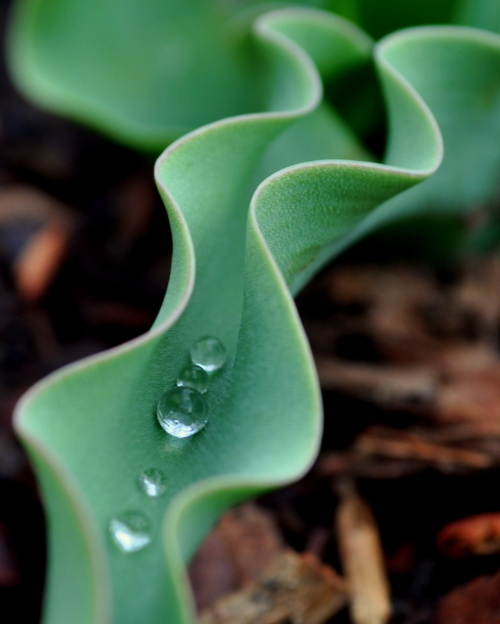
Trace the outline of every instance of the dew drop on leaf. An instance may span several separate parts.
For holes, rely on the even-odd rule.
[[[158,468],[150,468],[140,473],[139,478],[139,488],[148,496],[154,498],[161,496],[167,491],[167,482],[163,473]]]
[[[211,336],[202,338],[193,344],[190,351],[192,362],[206,371],[210,373],[219,370],[224,364],[227,356],[225,346],[216,338]]]
[[[114,542],[122,552],[129,553],[140,551],[150,544],[152,540],[151,530],[151,526],[148,518],[141,513],[136,511],[128,511],[122,513],[111,519],[109,526],[109,531]]]
[[[177,379],[177,385],[179,386],[191,388],[201,393],[205,393],[208,387],[208,373],[202,368],[195,365],[190,365],[182,370]]]
[[[181,387],[176,387],[162,395],[158,403],[157,412],[158,421],[164,430],[171,435],[177,438],[183,438],[188,437],[198,432],[206,425],[208,420],[206,402],[201,393],[191,388]]]

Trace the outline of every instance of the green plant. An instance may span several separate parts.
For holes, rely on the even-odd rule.
[[[500,37],[467,28],[443,27],[412,29],[391,35],[375,46],[367,35],[339,16],[298,8],[264,13],[255,19],[253,31],[240,38],[261,64],[253,108],[261,112],[225,119],[199,129],[172,144],[157,161],[156,179],[169,215],[175,245],[169,289],[151,332],[114,350],[59,371],[33,388],[19,404],[16,426],[36,466],[47,507],[50,536],[50,564],[45,620],[49,624],[190,622],[194,617],[183,565],[222,510],[241,499],[295,479],[308,469],[316,454],[321,430],[320,397],[312,360],[291,298],[326,262],[363,235],[400,216],[431,211],[462,211],[497,192],[500,166]],[[203,431],[183,441],[169,436],[158,426],[155,413],[158,400],[188,361],[190,345],[204,335],[216,335],[227,348],[229,360],[208,391],[209,424]],[[328,85],[373,58],[383,87],[389,126],[385,163],[376,163],[331,105],[322,100],[321,77]],[[144,509],[152,524],[153,544],[137,553],[123,554],[113,546],[108,530],[109,520],[124,510]],[[161,468],[167,479],[167,494],[156,500],[146,499],[135,484],[142,469]],[[143,129],[123,117],[109,131],[152,146],[157,128]],[[44,27],[56,29],[62,5],[53,2],[54,13]],[[110,117],[94,110],[95,123],[104,129]],[[225,68],[219,83],[226,86]],[[243,110],[253,110],[245,98]],[[19,40],[14,52],[23,54]]]
[[[266,110],[268,82],[261,60],[261,51],[249,35],[253,19],[270,8],[260,0],[185,0],[181,2],[164,0],[17,0],[12,18],[9,49],[10,66],[19,88],[35,101],[53,111],[67,115],[95,127],[114,138],[135,147],[159,152],[171,141],[200,126],[229,116]],[[496,0],[422,0],[417,3],[403,3],[393,0],[301,0],[296,4],[331,10],[352,20],[376,38],[407,26],[427,24],[457,23],[500,31],[500,12]]]

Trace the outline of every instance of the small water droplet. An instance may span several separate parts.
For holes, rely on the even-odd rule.
[[[166,392],[159,400],[157,410],[158,421],[164,430],[171,435],[178,438],[183,438],[191,436],[201,430],[206,424],[208,420],[206,402],[203,396],[198,392],[190,388],[182,387],[177,387]]]
[[[216,338],[211,336],[202,338],[192,345],[190,353],[193,363],[208,372],[214,372],[220,369],[224,365],[227,356],[225,346]]]
[[[209,380],[208,379],[208,375],[206,371],[198,366],[194,365],[190,365],[182,370],[177,379],[177,385],[179,386],[191,388],[201,393],[205,393],[208,387]]]
[[[143,471],[139,476],[139,485],[142,491],[148,496],[154,498],[161,496],[167,491],[167,482],[165,476],[159,469],[152,468]]]
[[[129,553],[135,552],[143,549],[150,544],[152,540],[150,523],[146,516],[139,512],[133,511],[127,511],[111,519],[109,526],[109,530],[114,541],[121,551]]]

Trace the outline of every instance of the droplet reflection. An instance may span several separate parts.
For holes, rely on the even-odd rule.
[[[188,437],[198,432],[206,425],[208,420],[207,413],[207,407],[205,399],[199,392],[190,388],[182,387],[177,387],[163,394],[158,403],[157,412],[158,421],[164,430],[171,435],[177,438],[183,438]]]
[[[163,473],[158,468],[150,468],[140,473],[138,481],[140,489],[148,496],[154,498],[159,497],[165,493],[167,489],[167,482]]]
[[[134,511],[127,511],[111,519],[109,526],[109,530],[113,540],[118,547],[122,552],[129,553],[140,551],[149,545],[152,539],[150,522],[142,513]]]
[[[208,336],[201,339],[194,343],[190,351],[192,362],[196,365],[202,368],[209,373],[219,370],[225,363],[227,355],[225,347],[217,338]]]

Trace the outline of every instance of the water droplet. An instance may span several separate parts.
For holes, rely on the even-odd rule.
[[[207,392],[208,384],[208,375],[206,371],[198,366],[194,365],[190,365],[182,370],[177,379],[177,385],[179,386],[191,388],[201,393]]]
[[[219,370],[224,364],[227,356],[225,347],[216,337],[204,337],[193,344],[190,352],[193,363],[210,373]]]
[[[159,469],[152,468],[143,471],[139,476],[139,485],[142,491],[148,496],[154,498],[161,496],[167,491],[167,482],[165,476]]]
[[[150,521],[141,512],[131,511],[127,511],[115,517],[110,521],[109,526],[110,533],[115,543],[123,552],[130,553],[138,551],[143,549],[152,542]]]
[[[202,429],[208,422],[206,401],[200,393],[190,388],[182,387],[177,387],[163,394],[158,403],[157,414],[159,422],[163,429],[172,436],[179,438],[189,437]]]

